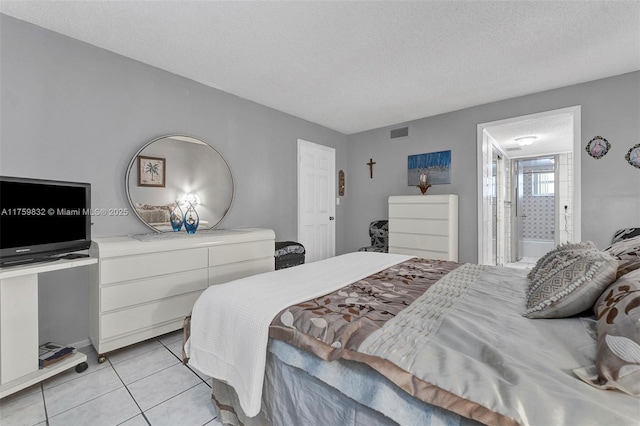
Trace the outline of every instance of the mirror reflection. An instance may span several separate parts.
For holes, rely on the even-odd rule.
[[[190,231],[195,232],[194,225],[200,230],[213,228],[223,219],[230,209],[233,198],[234,183],[230,168],[222,156],[212,147],[205,142],[188,136],[172,135],[160,137],[146,144],[135,154],[128,167],[126,179],[126,187],[127,195],[133,211],[148,226],[157,232]]]

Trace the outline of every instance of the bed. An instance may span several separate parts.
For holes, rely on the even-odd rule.
[[[135,203],[134,207],[137,214],[145,223],[156,225],[163,225],[170,226],[170,215],[172,210],[175,206],[175,204],[161,205],[160,206],[143,203]]]
[[[525,425],[639,425],[640,408],[640,236],[620,240],[602,252],[591,243],[565,244],[546,254],[531,271],[425,259],[387,253],[357,252],[210,287],[204,292],[185,321],[184,361],[213,379],[212,398],[222,422],[229,424],[321,425],[372,424],[470,425],[474,424]]]

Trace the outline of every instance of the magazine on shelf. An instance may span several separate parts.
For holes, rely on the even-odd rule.
[[[47,342],[39,347],[39,364],[40,368],[43,368],[60,361],[72,355],[77,351],[74,347],[62,345],[55,343],[51,342]]]

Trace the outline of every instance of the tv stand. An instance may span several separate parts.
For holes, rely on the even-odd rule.
[[[25,258],[13,260],[7,260],[0,263],[0,267],[7,267],[25,265],[37,263],[44,263],[56,261],[60,259],[60,257],[38,257],[36,258]]]
[[[48,367],[39,370],[38,301],[38,274],[47,272],[96,264],[98,259],[92,258],[69,260],[62,259],[55,262],[26,264],[0,268],[0,398],[4,397],[85,362],[87,358],[85,354],[78,352],[67,358]]]

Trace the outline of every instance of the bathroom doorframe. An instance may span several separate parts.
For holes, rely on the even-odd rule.
[[[510,189],[506,187],[506,161],[509,161],[503,149],[496,143],[492,139],[492,158],[495,154],[498,159],[496,162],[496,200],[496,212],[495,219],[497,224],[504,223],[505,219],[505,205],[506,191]],[[504,226],[495,226],[496,230],[496,252],[495,256],[497,265],[504,264],[505,260],[506,233]],[[493,252],[492,257],[493,260]]]
[[[568,107],[483,123],[477,125],[477,192],[478,230],[477,263],[489,265],[492,263],[491,255],[487,255],[486,247],[490,247],[491,242],[491,223],[486,215],[491,213],[490,203],[491,195],[491,185],[487,184],[491,181],[492,146],[489,138],[485,137],[485,128],[525,120],[566,113],[572,114],[573,120],[573,147],[572,151],[573,167],[573,225],[572,242],[581,242],[581,236],[581,105]]]

